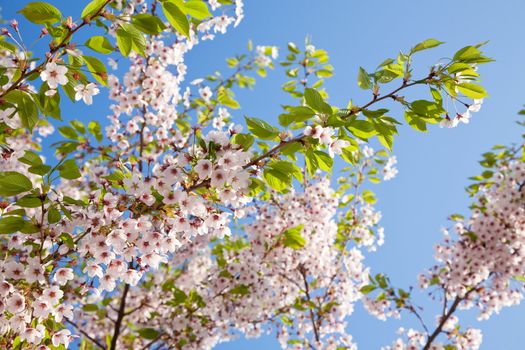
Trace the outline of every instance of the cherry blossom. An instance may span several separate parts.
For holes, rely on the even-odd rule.
[[[68,70],[64,65],[60,65],[55,62],[51,62],[46,64],[45,69],[40,74],[42,81],[47,82],[48,86],[52,89],[56,89],[60,85],[64,85],[68,83],[68,78],[67,80],[66,74]]]

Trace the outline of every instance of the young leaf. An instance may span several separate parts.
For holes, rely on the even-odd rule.
[[[33,166],[42,164],[42,160],[39,155],[31,151],[26,150],[23,156],[17,159],[21,162],[28,165]]]
[[[189,0],[183,4],[183,11],[190,16],[198,20],[202,20],[206,18],[211,17],[212,15],[209,10],[207,5],[204,1],[200,0]]]
[[[102,36],[93,36],[85,42],[85,45],[95,51],[104,54],[109,54],[113,52],[114,48],[106,37]]]
[[[139,335],[143,338],[148,340],[152,340],[156,339],[159,335],[159,332],[152,328],[145,328],[138,330]]]
[[[358,86],[362,89],[366,89],[364,90],[371,89],[372,87],[372,83],[370,77],[366,71],[365,72],[364,68],[360,67],[358,73]]]
[[[85,56],[82,56],[85,62],[87,67],[91,73],[94,78],[100,83],[105,86],[107,86],[107,79],[108,77],[106,68],[104,64],[98,58],[84,55]]]
[[[80,16],[84,19],[90,20],[92,16],[96,14],[102,7],[106,1],[104,0],[92,0],[83,10]]]
[[[96,140],[100,142],[101,141],[103,137],[100,124],[96,121],[90,121],[88,125],[88,129],[90,133],[94,136],[95,136]]]
[[[252,135],[248,134],[235,134],[232,138],[232,142],[233,144],[237,144],[242,146],[244,151],[247,151],[253,143],[254,142],[254,138]]]
[[[415,53],[416,52],[436,47],[444,43],[445,42],[441,42],[435,39],[428,39],[424,41],[420,43],[419,43],[411,49],[411,54]]]
[[[31,131],[38,121],[38,111],[37,106],[30,94],[20,90],[12,90],[5,96],[5,100],[12,103],[16,105],[18,114],[21,120],[23,126]]]
[[[131,49],[145,57],[146,40],[143,35],[134,25],[126,23],[122,23],[116,31],[117,39],[117,43],[121,52],[124,56],[128,56],[131,51]]]
[[[75,161],[71,159],[64,161],[64,163],[58,168],[61,177],[67,179],[76,179],[82,176]]]
[[[59,210],[58,210],[54,207],[50,207],[48,213],[48,222],[52,224],[57,222],[60,221],[60,220],[62,216]]]
[[[320,151],[314,151],[315,156],[317,160],[317,163],[320,169],[327,172],[331,172],[332,170],[333,162],[333,158],[330,157],[327,153]]]
[[[330,106],[324,101],[320,93],[316,90],[312,88],[305,88],[304,97],[307,105],[313,109],[319,112],[330,115],[332,114],[332,110]]]
[[[487,96],[487,94],[485,90],[482,86],[476,84],[470,83],[462,83],[457,85],[458,90],[463,94],[468,97],[474,99],[479,99],[483,98]]]
[[[132,22],[135,27],[139,30],[146,34],[156,35],[163,31],[166,27],[160,18],[146,13],[138,14],[132,17]]]
[[[10,196],[17,195],[23,192],[27,192],[33,188],[32,181],[24,175],[17,172],[11,171],[6,172],[0,172],[0,196]]]
[[[315,111],[308,107],[304,106],[299,106],[297,107],[292,107],[288,109],[290,113],[286,114],[281,114],[279,117],[279,123],[283,126],[288,126],[293,123],[299,123],[307,121],[315,115]]]
[[[260,119],[256,118],[245,117],[248,129],[257,137],[260,139],[269,140],[276,138],[279,134],[279,130],[266,122]]]
[[[266,168],[263,173],[263,177],[268,185],[275,190],[280,192],[286,189],[291,185],[292,181],[292,175],[284,173],[276,169],[272,168]]]
[[[187,16],[174,2],[166,1],[161,4],[166,17],[172,26],[180,33],[189,38],[189,22]]]
[[[291,248],[295,250],[300,249],[304,247],[306,243],[306,240],[301,235],[302,230],[304,226],[305,225],[300,225],[286,230],[283,233],[284,238],[283,243],[285,246]]]
[[[25,222],[23,218],[18,216],[8,216],[1,219],[0,220],[0,234],[8,234],[13,233],[19,231],[25,226]]]
[[[57,22],[61,19],[62,15],[60,11],[55,7],[48,3],[44,2],[29,2],[23,9],[17,12],[24,15],[30,22],[38,24],[48,24],[50,25]]]

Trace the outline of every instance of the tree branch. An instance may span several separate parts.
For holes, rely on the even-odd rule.
[[[309,305],[309,309],[311,322],[313,327],[315,339],[318,343],[320,340],[319,332],[317,326],[314,313],[311,307],[311,305]],[[311,298],[309,290],[309,285],[306,278],[306,275],[303,268],[300,268],[300,272],[303,278],[305,289],[305,294],[308,302],[311,303]]]
[[[122,322],[125,315],[126,298],[130,288],[130,284],[125,284],[120,303],[117,319],[115,324],[114,331],[109,350],[116,350],[116,346],[119,335]]]
[[[422,84],[428,81],[432,77],[432,73],[424,79],[417,80],[410,83],[403,82],[401,86],[389,93],[380,97],[374,96],[374,98],[363,106],[353,110],[346,114],[343,118],[347,118],[353,115],[355,115],[371,106],[376,103],[380,101],[384,100],[388,98],[395,98],[396,93],[402,90],[415,85]],[[277,153],[283,147],[294,142],[302,142],[307,135],[301,134],[293,138],[285,141],[284,140],[269,150],[265,153],[254,159],[244,166],[243,165],[243,170],[251,166],[256,165],[261,161]],[[193,191],[199,188],[208,186],[211,180],[207,179],[186,188],[186,191]]]
[[[456,310],[459,305],[463,299],[462,298],[456,297],[453,303],[450,308],[444,316],[445,317],[442,317],[438,326],[434,331],[428,338],[423,350],[429,350],[433,342],[440,333],[441,333],[444,326],[447,321],[452,315]]]

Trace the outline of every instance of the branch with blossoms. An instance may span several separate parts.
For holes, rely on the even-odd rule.
[[[420,131],[447,119],[446,98],[477,111],[486,92],[478,83],[477,65],[489,62],[478,45],[462,48],[445,64],[432,67],[422,80],[411,78],[414,55],[443,43],[429,38],[393,59],[386,59],[373,73],[359,68],[358,85],[372,94],[369,102],[338,108],[329,104],[323,81],[334,73],[327,52],[307,42],[304,50],[290,42],[286,57],[280,64],[289,79],[281,88],[293,98],[291,105],[284,106],[277,127],[259,118],[245,117],[247,132],[235,121],[241,104],[235,99],[235,89],[254,86],[253,72],[263,77],[274,67],[279,51],[275,46],[248,46],[248,54],[227,59],[234,73],[225,78],[218,73],[186,84],[185,56],[196,44],[237,25],[244,15],[242,1],[130,1],[92,0],[83,10],[76,24],[50,3],[30,2],[19,12],[29,21],[44,27],[40,39],[49,38],[50,48],[44,60],[31,66],[26,46],[11,33],[21,36],[21,27],[16,21],[0,43],[2,49],[0,135],[2,150],[0,181],[0,246],[5,253],[0,265],[1,347],[67,347],[78,341],[82,347],[207,349],[240,333],[257,337],[265,330],[275,330],[283,348],[321,348],[328,344],[351,349],[355,346],[345,326],[355,303],[362,300],[373,314],[379,306],[362,296],[370,280],[361,249],[375,250],[383,238],[373,192],[361,189],[365,179],[379,183],[381,171],[385,180],[395,176],[395,158],[364,145],[374,138],[391,151],[399,120],[388,115],[387,101],[403,104],[406,123]],[[106,86],[112,103],[105,128],[99,120],[56,122],[61,119],[61,97],[91,105]],[[339,157],[348,163],[349,176],[335,192],[326,177]],[[40,140],[53,131],[56,125],[62,138],[52,146],[58,159],[44,159]],[[430,88],[430,100],[411,100],[402,94],[418,85]],[[122,65],[124,75],[109,74],[101,55],[110,55],[110,66]],[[81,27],[94,33],[82,46],[73,41]],[[302,193],[293,189],[298,183],[304,187]]]
[[[405,338],[398,338],[389,349],[411,346],[426,349],[444,348],[459,349],[479,349],[482,342],[481,330],[470,327],[462,330],[456,315],[459,309],[479,309],[478,321],[488,319],[494,312],[498,313],[502,308],[518,304],[522,298],[522,285],[524,272],[520,262],[522,221],[525,208],[523,204],[523,191],[525,180],[525,174],[523,162],[523,141],[517,145],[494,147],[492,151],[485,153],[480,163],[484,168],[482,174],[471,178],[475,182],[466,189],[474,199],[469,218],[459,214],[450,215],[450,219],[454,224],[452,231],[445,229],[443,242],[436,247],[436,259],[438,263],[418,278],[422,289],[433,288],[432,293],[440,292],[440,299],[443,311],[437,318],[436,326],[432,331],[428,329],[419,313],[415,313],[411,305],[410,294],[392,287],[386,278],[383,283],[372,283],[364,288],[363,292],[367,294],[377,289],[383,291],[376,299],[381,298],[387,302],[382,307],[400,310],[405,309],[412,313],[421,321],[425,332],[421,332],[411,329],[407,332],[403,331]]]

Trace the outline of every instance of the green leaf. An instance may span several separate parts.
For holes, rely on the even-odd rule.
[[[86,304],[82,306],[83,311],[88,312],[93,312],[98,311],[99,308],[98,307],[96,304]]]
[[[84,8],[81,14],[82,19],[90,20],[100,9],[104,4],[106,0],[93,0]]]
[[[146,34],[156,35],[163,31],[166,27],[160,18],[146,13],[138,14],[132,17],[132,22],[135,27],[139,30]]]
[[[525,277],[522,275],[516,275],[512,277],[514,278],[514,279],[520,282],[525,282]]]
[[[462,83],[457,85],[458,90],[463,94],[468,97],[474,99],[479,99],[483,98],[487,96],[487,94],[485,90],[482,86],[476,84],[470,83]]]
[[[60,177],[67,179],[76,179],[82,176],[77,165],[74,160],[70,159],[68,160],[67,160],[58,167],[60,175]]]
[[[190,0],[184,3],[182,8],[183,12],[192,17],[198,20],[202,20],[206,18],[211,17],[212,15],[209,10],[207,5],[204,1],[200,0]]]
[[[222,104],[233,109],[236,109],[240,108],[240,104],[233,98],[233,92],[230,90],[223,87],[221,87],[218,92],[218,95],[217,100]]]
[[[143,35],[136,27],[131,24],[127,23],[122,23],[116,32],[117,38],[117,42],[119,49],[124,56],[128,56],[131,51],[132,50],[144,56],[145,56],[146,41]]]
[[[392,151],[393,143],[393,136],[390,134],[382,134],[377,136],[378,139],[383,146],[391,151]]]
[[[43,115],[51,117],[58,120],[62,120],[61,118],[60,103],[60,94],[56,94],[56,93],[52,96],[46,96],[45,94],[49,89],[48,84],[42,84],[40,88],[39,94],[36,96],[35,100],[38,104],[41,112]]]
[[[433,102],[425,100],[416,100],[411,103],[410,106],[413,112],[417,114],[422,117],[438,118],[446,112],[440,104]]]
[[[263,177],[268,185],[275,190],[279,192],[286,190],[291,185],[292,181],[292,176],[284,173],[278,170],[271,168],[266,168],[263,173]]]
[[[13,44],[6,42],[3,38],[1,39],[0,40],[0,48],[10,51],[13,53],[16,53],[17,49],[17,47]]]
[[[36,174],[42,176],[46,175],[51,169],[51,166],[42,164],[40,165],[31,166],[28,170],[31,173]]]
[[[24,175],[17,172],[10,171],[6,172],[0,172],[0,196],[12,196],[20,194],[20,193],[30,191],[33,187],[32,183],[29,178]]]
[[[189,22],[187,16],[174,2],[166,1],[161,4],[166,17],[172,26],[180,33],[184,35],[189,38]]]
[[[248,134],[235,134],[232,138],[232,142],[233,144],[237,144],[242,146],[244,151],[247,151],[251,146],[254,142],[254,138],[252,135]]]
[[[31,151],[25,151],[23,156],[17,159],[21,162],[28,165],[33,166],[42,164],[42,160],[39,155]]]
[[[327,153],[320,151],[315,151],[313,152],[317,160],[318,167],[322,170],[328,172],[332,172],[333,160]]]
[[[23,9],[17,12],[24,15],[30,22],[38,24],[52,24],[57,22],[61,20],[62,15],[60,11],[55,7],[48,3],[44,2],[31,2],[26,5]]]
[[[23,197],[19,199],[16,203],[17,206],[28,208],[36,208],[41,206],[42,205],[42,201],[39,197],[30,194]]]
[[[245,117],[248,129],[259,139],[270,140],[275,139],[279,134],[279,130],[266,122],[260,119],[256,118]]]
[[[249,294],[250,289],[249,288],[249,287],[244,284],[240,284],[234,287],[230,290],[230,294],[237,295],[241,295],[241,296]]]
[[[10,234],[19,231],[25,226],[25,222],[23,218],[18,216],[8,216],[1,219],[0,220],[0,234]]]
[[[358,73],[358,86],[362,89],[366,89],[364,90],[371,89],[373,87],[369,74],[363,69],[365,68],[360,67]]]
[[[31,131],[38,122],[38,111],[37,106],[31,95],[23,91],[17,90],[12,90],[5,96],[5,100],[12,103],[16,105],[18,114],[21,120],[23,126]]]
[[[59,237],[62,242],[67,246],[72,249],[73,249],[75,244],[71,235],[65,232],[63,232]]]
[[[88,125],[88,129],[90,133],[94,136],[95,136],[96,140],[100,142],[101,141],[103,137],[100,124],[96,121],[90,121]]]
[[[72,120],[70,123],[78,133],[85,134],[86,132],[86,130],[84,124],[78,120]]]
[[[316,111],[321,112],[325,114],[332,115],[332,109],[323,99],[320,93],[316,90],[312,88],[305,88],[304,97],[307,105]]]
[[[173,289],[173,298],[171,302],[176,306],[186,302],[187,298],[187,296],[184,291],[181,290],[175,287]]]
[[[283,243],[285,246],[291,248],[295,250],[300,249],[304,247],[306,243],[306,241],[301,235],[304,225],[300,225],[286,230],[283,233],[284,238]]]
[[[78,135],[76,131],[72,127],[68,126],[63,126],[58,128],[60,134],[65,137],[69,139],[78,140]]]
[[[305,160],[308,173],[311,177],[315,173],[319,166],[317,159],[317,158],[312,150],[308,150],[305,154]]]
[[[371,204],[375,204],[377,200],[375,196],[374,192],[373,192],[369,190],[364,190],[361,196],[367,203]]]
[[[423,132],[427,132],[426,122],[420,117],[416,114],[408,110],[406,111],[405,112],[405,118],[409,125],[416,130]]]
[[[93,77],[100,83],[105,86],[107,86],[107,80],[108,76],[106,68],[103,62],[98,59],[99,58],[84,55],[83,58],[86,65]]]
[[[102,54],[109,54],[113,52],[114,48],[106,37],[102,36],[93,36],[85,42],[85,45],[93,50]]]
[[[54,207],[50,207],[48,213],[48,222],[51,224],[58,222],[62,217],[62,216],[59,210],[58,210]]]
[[[470,62],[479,58],[482,54],[480,50],[478,50],[478,48],[474,46],[467,46],[457,51],[453,57],[453,60],[458,61]]]
[[[304,106],[299,106],[297,107],[292,107],[288,109],[289,113],[287,114],[281,114],[279,117],[279,123],[283,126],[288,126],[293,123],[299,123],[307,121],[315,115],[315,111],[308,107]]]
[[[374,127],[374,124],[369,121],[363,120],[353,120],[348,126],[347,124],[347,129],[355,136],[363,139],[367,139],[373,136],[377,133]]]
[[[411,54],[420,51],[436,47],[444,43],[435,39],[428,39],[424,41],[420,43],[419,43],[411,49]]]
[[[268,168],[271,168],[281,172],[287,175],[295,177],[298,181],[302,182],[303,180],[303,174],[300,168],[295,164],[291,162],[283,160],[274,160],[267,165]]]
[[[364,285],[360,290],[360,292],[364,294],[368,294],[376,289],[377,289],[377,287],[373,285]]]
[[[281,160],[276,160],[269,163],[264,171],[263,176],[269,186],[277,191],[281,192],[289,189],[292,183],[293,177],[295,177],[298,181],[303,182],[303,174],[301,170],[298,166],[293,163],[287,161]]]
[[[139,330],[138,329],[138,334],[143,338],[145,339],[152,340],[156,339],[158,337],[160,333],[154,329],[152,328],[144,328]]]
[[[292,142],[288,143],[282,147],[281,148],[281,154],[282,154],[290,158],[295,161],[297,160],[295,154],[300,151],[304,149],[304,146],[299,142],[294,141],[296,142]]]

